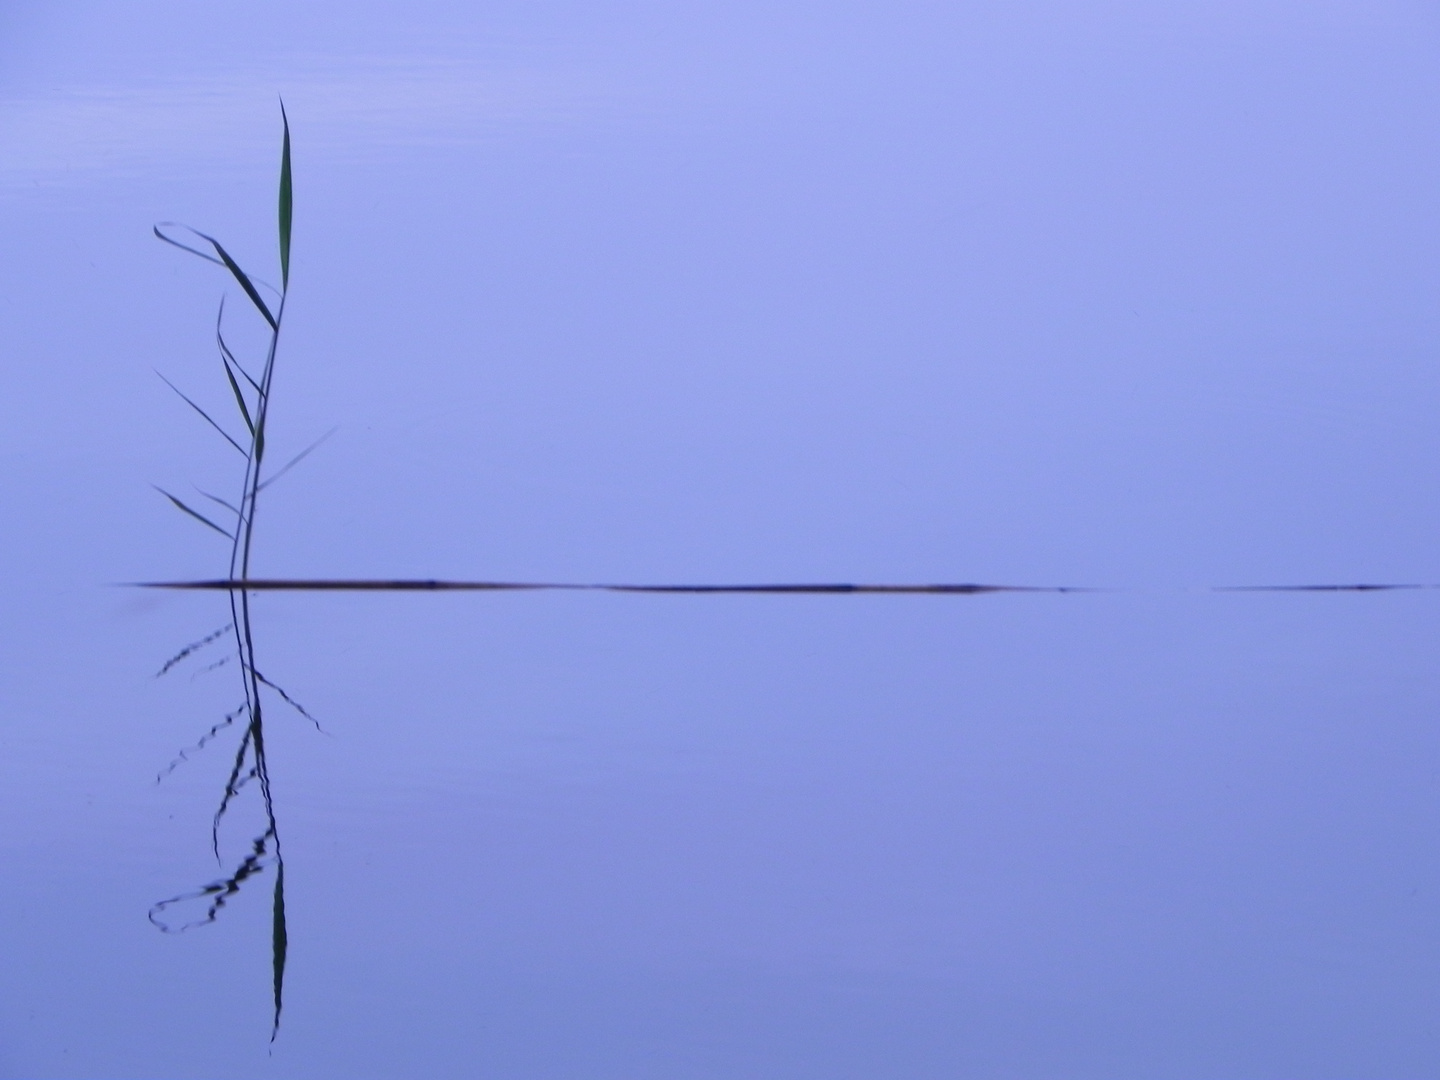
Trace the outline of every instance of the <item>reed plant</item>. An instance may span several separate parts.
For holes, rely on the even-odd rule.
[[[266,487],[314,449],[313,445],[279,469],[266,473],[267,425],[270,417],[289,280],[293,209],[290,130],[282,101],[282,141],[277,213],[280,286],[276,288],[247,273],[215,237],[172,221],[155,225],[153,234],[162,241],[221,267],[241,290],[263,322],[269,337],[258,372],[240,361],[226,340],[224,299],[217,314],[215,338],[220,366],[236,407],[237,434],[166,379],[167,384],[244,458],[242,480],[234,499],[201,492],[207,503],[202,510],[166,490],[158,489],[173,506],[194,521],[225,536],[230,542],[227,581],[242,582],[249,578],[260,499]],[[288,939],[285,914],[284,864],[265,745],[264,694],[274,694],[312,720],[293,698],[263,674],[258,666],[251,593],[242,587],[227,588],[230,619],[224,627],[183,648],[160,669],[162,675],[200,651],[228,638],[235,652],[221,661],[237,658],[244,700],[210,729],[189,751],[181,751],[162,776],[238,723],[241,729],[238,746],[212,823],[211,836],[215,858],[220,861],[220,825],[236,799],[249,784],[258,787],[264,825],[245,854],[227,875],[198,889],[158,902],[150,911],[150,921],[169,933],[212,922],[248,880],[273,867],[272,932],[273,1003],[271,1041],[279,1030]],[[186,921],[170,909],[201,903],[203,914]],[[268,304],[261,289],[274,294]]]

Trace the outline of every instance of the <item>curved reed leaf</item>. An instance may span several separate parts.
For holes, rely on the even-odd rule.
[[[190,227],[177,222],[160,222],[155,225],[152,230],[155,236],[162,241],[215,264],[223,266],[225,264],[221,260],[199,249],[183,243],[167,235],[162,231],[162,227],[173,227],[185,229],[190,232],[203,236]]]

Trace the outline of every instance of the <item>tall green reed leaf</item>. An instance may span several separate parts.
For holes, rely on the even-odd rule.
[[[282,99],[281,104],[283,134],[282,157],[278,201],[279,250],[282,275],[282,289],[288,289],[288,279],[293,209],[293,199],[291,173],[291,151],[288,121]]]

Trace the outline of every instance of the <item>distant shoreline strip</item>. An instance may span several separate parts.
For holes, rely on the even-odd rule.
[[[934,584],[866,584],[844,583],[793,584],[632,584],[471,581],[428,579],[261,579],[223,579],[133,583],[133,587],[152,589],[269,592],[292,591],[343,592],[428,592],[451,591],[490,592],[519,591],[595,591],[624,593],[822,595],[865,594],[913,595],[972,595],[1002,593],[1046,593],[1055,594],[1129,591],[1088,587],[1005,585],[970,583]],[[1436,589],[1440,586],[1429,584],[1358,583],[1349,584],[1251,585],[1210,587],[1214,592],[1371,592]]]

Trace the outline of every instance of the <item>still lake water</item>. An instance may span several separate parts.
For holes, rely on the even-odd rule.
[[[1215,594],[1210,585],[1440,580],[1440,17],[1420,3],[948,3],[253,4],[233,13],[160,0],[121,5],[17,0],[0,11],[0,314],[5,348],[0,778],[0,1077],[1436,1077],[1440,1065],[1440,593]],[[237,743],[231,731],[157,784],[155,775],[237,703],[234,667],[153,674],[178,648],[226,622],[222,596],[143,594],[120,583],[224,575],[225,545],[150,490],[234,492],[240,460],[151,374],[156,368],[217,415],[231,405],[211,339],[222,274],[152,239],[154,221],[184,220],[272,280],[280,93],[295,136],[295,250],[272,422],[277,461],[335,426],[334,438],[268,492],[256,536],[257,575],[603,581],[974,581],[1115,588],[1090,594],[957,596],[267,595],[256,600],[259,660],[326,728],[272,707],[267,750],[285,847],[289,949],[283,1024],[272,1047],[269,879],[241,891],[214,925],[167,937],[146,920],[152,903],[219,877],[208,830]],[[258,809],[250,798],[221,837],[227,867],[243,854]],[[249,358],[261,340],[230,286],[235,336]]]

